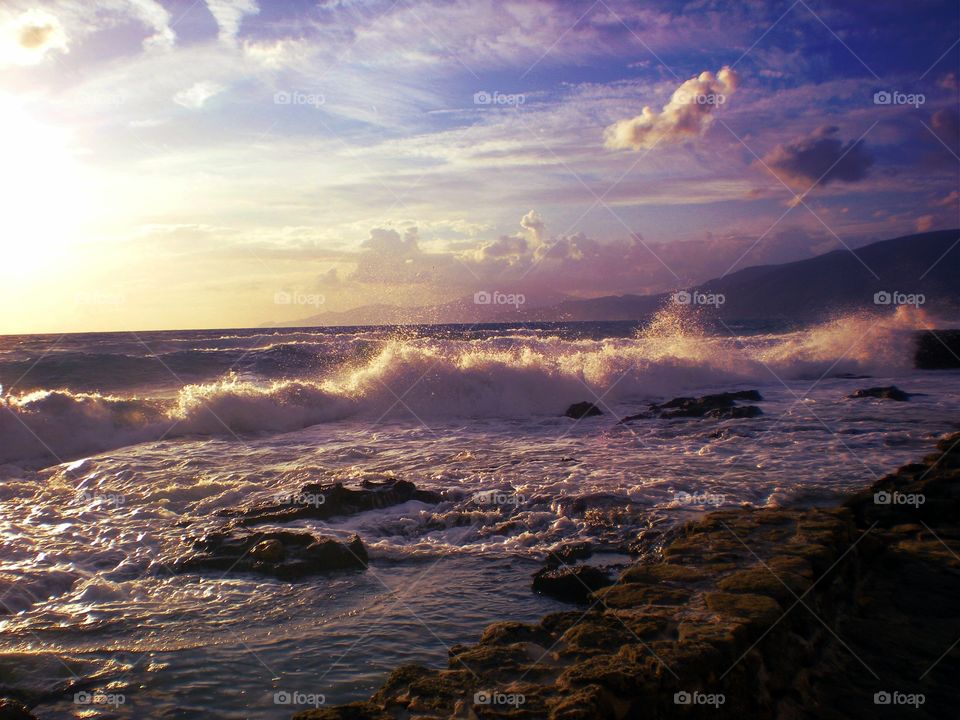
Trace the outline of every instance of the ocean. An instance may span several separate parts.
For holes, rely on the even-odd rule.
[[[366,699],[401,662],[444,665],[451,645],[475,641],[486,625],[499,620],[530,621],[571,606],[531,592],[530,581],[548,551],[566,542],[590,542],[597,551],[591,562],[618,567],[629,561],[626,539],[653,538],[717,506],[824,506],[926,452],[935,436],[957,428],[960,372],[913,369],[913,336],[920,328],[957,326],[904,307],[889,315],[855,314],[804,327],[769,321],[722,325],[677,306],[639,322],[371,328],[297,328],[0,337],[0,664],[16,671],[2,682],[34,697],[63,687],[95,693],[99,701],[76,705],[74,695],[51,694],[33,710],[38,717],[129,717],[286,718],[304,707]],[[415,501],[325,521],[302,519],[286,525],[344,539],[358,533],[371,556],[367,570],[317,575],[291,582],[236,572],[174,573],[171,566],[195,535],[224,526],[223,513],[317,482],[357,483],[397,478],[444,493],[438,504]],[[654,418],[617,422],[674,396],[758,389],[762,415],[750,419]],[[888,384],[915,394],[909,402],[847,397],[857,389]],[[563,416],[569,404],[593,402],[603,414],[578,420]]]

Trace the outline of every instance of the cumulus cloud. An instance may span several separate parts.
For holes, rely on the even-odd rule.
[[[804,185],[818,182],[823,185],[835,181],[856,182],[865,178],[874,161],[873,157],[866,149],[862,140],[846,142],[835,136],[839,130],[836,126],[822,126],[808,135],[785,144],[778,145],[761,160],[786,183]]]
[[[33,65],[42,62],[49,53],[55,51],[68,52],[67,36],[58,17],[44,10],[32,9],[8,20],[0,28],[0,64]]]
[[[709,71],[702,72],[699,76],[687,80],[674,91],[668,103],[659,112],[646,105],[640,115],[616,123],[605,129],[605,145],[612,149],[650,149],[659,144],[679,143],[700,138],[713,121],[713,112],[727,101],[739,85],[739,75],[726,65],[715,75]]]
[[[208,9],[216,21],[219,29],[219,36],[220,40],[231,44],[235,42],[241,24],[245,16],[258,14],[259,10],[256,0],[205,0]]]
[[[143,43],[144,48],[148,50],[166,50],[174,47],[176,40],[176,36],[170,25],[171,19],[170,13],[156,0],[126,0],[122,4],[127,5],[129,12],[141,22],[154,31],[153,35],[145,39]]]
[[[189,109],[201,109],[209,100],[223,91],[226,87],[213,82],[206,81],[196,83],[190,87],[179,92],[174,95],[173,100],[175,103]]]

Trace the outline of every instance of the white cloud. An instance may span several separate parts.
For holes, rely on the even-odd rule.
[[[127,5],[131,14],[154,31],[153,35],[144,40],[144,48],[148,50],[165,50],[174,47],[176,40],[176,36],[170,25],[171,17],[169,13],[160,3],[153,0],[126,0],[123,4]]]
[[[21,65],[33,65],[42,62],[50,52],[57,51],[64,53],[68,52],[68,43],[67,36],[58,17],[49,12],[39,9],[33,9],[16,16],[10,17],[0,25],[0,66],[8,64]]]
[[[201,109],[212,98],[225,90],[224,86],[213,82],[206,81],[196,83],[190,87],[179,92],[174,95],[173,101],[177,104],[189,109]]]
[[[675,90],[667,104],[659,112],[646,105],[639,116],[616,122],[605,130],[606,146],[612,149],[651,149],[661,144],[672,144],[700,138],[712,122],[714,111],[726,102],[739,86],[739,74],[725,66],[715,75],[709,71],[704,71],[697,77],[688,79]]]
[[[259,10],[256,0],[206,0],[208,9],[215,19],[219,29],[219,38],[223,41],[231,44],[235,42],[242,22],[245,16],[258,14]]]

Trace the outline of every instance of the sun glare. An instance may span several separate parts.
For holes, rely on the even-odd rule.
[[[69,132],[35,121],[15,98],[0,95],[0,195],[3,199],[4,210],[0,217],[0,261],[7,279],[14,279],[61,262],[68,247],[78,239],[78,226],[89,211],[82,169],[72,152]]]

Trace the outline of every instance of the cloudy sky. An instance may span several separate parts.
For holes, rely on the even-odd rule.
[[[786,261],[912,232],[960,226],[958,108],[960,18],[957,3],[923,0],[626,2],[622,0],[303,0],[5,0],[0,7],[0,234],[2,265],[0,333],[249,326],[375,303],[418,306],[466,296],[480,289],[581,296],[665,290],[761,263]]]

